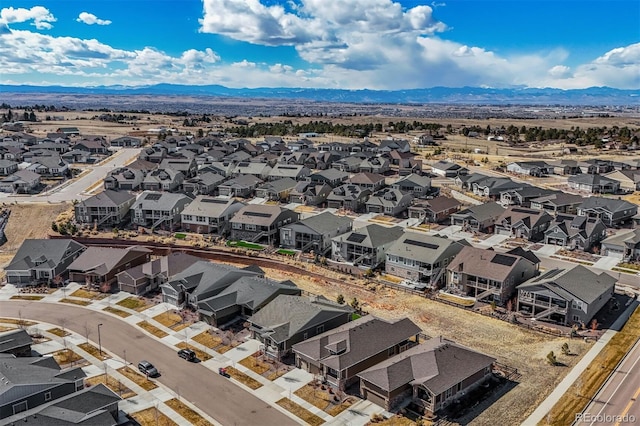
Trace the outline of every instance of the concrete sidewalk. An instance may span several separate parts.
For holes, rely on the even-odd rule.
[[[559,400],[569,389],[572,385],[617,332],[622,328],[631,315],[639,305],[639,301],[635,300],[625,309],[625,311],[612,326],[611,329],[607,330],[603,335],[592,347],[565,377],[555,389],[536,409],[522,424],[524,426],[534,426],[542,422],[554,406]]]

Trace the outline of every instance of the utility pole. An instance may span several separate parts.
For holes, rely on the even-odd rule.
[[[101,323],[99,324],[98,325],[98,335],[99,351],[101,357],[102,355],[101,338],[100,329],[103,324]]]

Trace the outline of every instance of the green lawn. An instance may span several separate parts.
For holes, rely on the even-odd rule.
[[[177,239],[184,240],[186,238],[186,234],[182,233],[177,233],[173,236]]]
[[[264,250],[265,247],[261,245],[244,241],[228,241],[226,246],[232,247],[236,247],[245,248],[253,250]]]
[[[296,254],[296,252],[292,250],[284,249],[278,249],[276,253],[284,255],[293,256],[297,255]]]

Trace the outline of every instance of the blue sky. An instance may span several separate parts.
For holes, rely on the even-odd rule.
[[[523,87],[553,87],[565,89],[605,86],[628,89],[640,89],[640,0],[502,0],[498,1],[464,0],[437,1],[402,0],[56,0],[40,1],[3,0],[0,6],[0,83],[14,84],[93,86],[98,85],[144,85],[158,83],[195,84],[219,84],[231,87],[308,87],[354,89],[404,89],[440,86]]]

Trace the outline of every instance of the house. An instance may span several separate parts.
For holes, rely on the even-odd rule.
[[[495,222],[495,235],[507,235],[513,238],[519,238],[534,242],[540,241],[544,239],[545,233],[554,217],[541,210],[529,209],[517,206],[509,206]]]
[[[18,171],[18,163],[12,160],[0,159],[0,176],[7,176],[12,174]]]
[[[390,170],[390,164],[389,160],[383,157],[370,157],[362,160],[358,168],[359,172],[373,173],[378,174],[384,174]]]
[[[422,222],[435,223],[449,221],[452,214],[459,211],[462,205],[457,199],[444,196],[440,196],[426,200],[414,200],[413,205],[408,208],[408,212],[409,218],[421,219]]]
[[[90,154],[94,154],[107,155],[111,154],[111,153],[103,140],[99,139],[84,139],[77,142],[73,147],[76,150],[84,151]]]
[[[173,230],[180,225],[180,215],[184,209],[192,200],[187,196],[182,194],[163,192],[144,191],[139,196],[131,208],[132,214],[132,222],[143,227],[151,228],[152,231],[159,226],[163,229]]]
[[[550,161],[546,163],[552,168],[553,173],[559,175],[574,175],[582,173],[581,169],[579,166],[578,161],[574,160],[567,160],[565,159],[563,160]]]
[[[336,153],[326,152],[310,152],[306,158],[303,163],[306,167],[312,170],[325,170],[331,167],[335,161],[339,161],[342,157]]]
[[[61,154],[61,158],[68,163],[92,163],[96,161],[96,157],[93,156],[90,152],[77,149],[72,150]]]
[[[105,189],[118,190],[125,190],[134,191],[140,189],[143,181],[145,177],[145,173],[141,170],[128,167],[124,167],[111,171],[104,179],[104,185]]]
[[[213,326],[219,326],[238,317],[248,318],[280,295],[301,296],[301,290],[291,281],[278,282],[265,278],[250,276],[243,276],[216,295],[198,302],[197,309],[200,319]]]
[[[293,345],[292,349],[295,355],[296,366],[312,374],[320,376],[324,382],[343,390],[358,381],[357,374],[404,351],[418,343],[421,329],[407,317],[393,322],[384,320],[371,315],[367,315],[337,327]]]
[[[171,169],[160,168],[149,173],[142,179],[142,189],[146,191],[175,191],[179,189],[183,183],[185,177],[182,172]]]
[[[334,188],[346,182],[349,177],[349,174],[333,168],[330,169],[322,170],[312,174],[308,176],[307,180],[314,184],[326,184]]]
[[[189,232],[193,232],[201,234],[212,234],[222,236],[228,235],[231,226],[230,220],[245,204],[232,198],[222,197],[212,197],[203,195],[199,195],[188,205],[182,210],[181,217],[182,229]]]
[[[403,153],[409,153],[411,148],[410,149],[410,144],[408,140],[402,139],[389,138],[381,140],[378,149],[380,152],[384,152],[397,151]]]
[[[351,184],[346,184],[334,188],[327,197],[327,207],[331,208],[348,210],[354,212],[361,212],[366,206],[366,202],[371,194],[372,192],[367,189],[363,189],[359,186]]]
[[[16,425],[25,423],[32,426],[48,426],[52,425],[61,426],[65,425],[72,426],[113,426],[121,423],[121,413],[118,407],[118,402],[122,399],[109,388],[100,382],[97,385],[82,389],[68,395],[47,402],[34,408],[28,409],[5,419],[6,424]]]
[[[393,216],[398,216],[404,213],[409,207],[414,197],[409,193],[404,193],[397,189],[389,188],[385,188],[371,195],[365,204],[367,213],[375,213]]]
[[[134,137],[128,136],[123,136],[111,140],[109,144],[113,147],[138,147],[142,146],[142,139]]]
[[[530,251],[517,248],[505,253],[497,253],[491,249],[485,249],[468,246],[463,248],[460,252],[447,267],[447,287],[450,291],[457,292],[482,300],[492,301],[501,306],[505,305],[515,293],[517,285],[537,275],[539,271],[540,260]]]
[[[530,208],[539,210],[543,210],[552,215],[563,214],[576,214],[578,206],[583,202],[584,198],[583,196],[561,192],[554,192],[556,193],[532,199],[531,202]]]
[[[606,226],[611,227],[621,225],[631,220],[638,212],[638,205],[619,199],[596,197],[587,197],[578,207],[577,214],[581,216],[586,216],[590,218],[599,218]]]
[[[69,171],[68,163],[61,159],[61,157],[56,155],[39,155],[41,156],[36,156],[31,159],[31,164],[26,168],[29,170],[46,177],[59,177],[66,176]]]
[[[312,252],[319,256],[327,256],[331,249],[332,243],[332,238],[352,230],[352,220],[348,217],[335,215],[329,212],[322,213],[284,226],[280,229],[280,240],[281,248],[299,250],[302,252]]]
[[[290,194],[299,183],[293,179],[289,178],[284,178],[267,182],[256,188],[256,197],[264,198],[273,201],[281,201],[288,200]]]
[[[186,158],[172,157],[168,157],[161,160],[159,169],[172,170],[176,172],[181,172],[185,178],[191,178],[197,175],[197,163],[195,158]]]
[[[280,228],[290,223],[297,222],[299,218],[296,212],[273,205],[263,205],[249,204],[240,209],[231,220],[231,232],[230,239],[235,240],[243,240],[253,242],[264,242],[269,245],[278,246],[280,235]]]
[[[235,168],[235,163],[227,161],[212,161],[206,166],[201,168],[199,171],[200,174],[209,172],[213,172],[226,177],[231,177]]]
[[[618,258],[625,262],[631,262],[640,260],[640,229],[635,229],[610,236],[601,242],[601,255]]]
[[[196,310],[199,302],[217,295],[240,278],[244,276],[251,276],[264,277],[264,273],[261,269],[249,267],[242,269],[233,266],[200,260],[189,265],[180,272],[171,277],[168,282],[160,285],[164,302],[180,307],[187,306]]]
[[[577,324],[587,325],[601,308],[605,306],[613,296],[616,279],[604,272],[598,274],[580,265],[579,265],[571,269],[561,269],[555,268],[547,270],[539,276],[526,281],[518,286],[518,311],[527,314],[536,319],[550,321],[564,325]]]
[[[298,203],[311,206],[316,206],[325,202],[332,191],[332,187],[326,183],[322,184],[318,184],[308,181],[299,181],[289,194],[289,203]]]
[[[200,258],[181,252],[171,252],[169,254],[130,268],[116,275],[119,290],[137,295],[142,295],[156,289],[161,285],[165,283],[171,278],[195,263],[201,261]]]
[[[373,192],[382,189],[385,185],[385,177],[381,174],[366,172],[362,172],[356,174],[346,181],[351,184],[356,185],[363,189],[367,189]]]
[[[2,356],[0,364],[0,376],[4,385],[0,388],[0,420],[1,424],[7,424],[6,419],[44,404],[51,400],[55,400],[74,393],[83,389],[86,375],[81,367],[74,367],[62,370],[53,357],[24,357]]]
[[[606,237],[606,227],[600,219],[596,218],[588,218],[584,216],[568,215],[560,214],[555,217],[553,222],[550,223],[548,229],[545,231],[544,242],[546,244],[558,245],[570,249],[590,250],[594,245]]]
[[[384,263],[386,256],[386,250],[394,244],[396,240],[402,236],[405,231],[400,227],[393,227],[389,228],[375,224],[371,224],[366,226],[342,235],[333,238],[332,243],[332,260],[339,262],[347,262],[359,267],[367,269],[375,269]]]
[[[264,163],[256,162],[242,162],[237,164],[233,172],[236,175],[250,175],[258,178],[262,180],[266,180],[272,168],[268,165]]]
[[[517,174],[533,176],[538,177],[546,176],[553,173],[553,167],[543,161],[521,161],[517,162],[512,162],[506,165],[506,171]]]
[[[580,161],[578,164],[582,173],[587,174],[604,174],[615,170],[610,160],[594,159],[584,161]]]
[[[275,180],[288,177],[297,181],[303,180],[307,178],[311,173],[310,169],[302,165],[297,165],[281,164],[279,163],[274,166],[268,175],[268,180]]]
[[[484,204],[473,206],[452,214],[451,216],[451,225],[457,225],[462,226],[462,230],[468,230],[476,232],[480,232],[493,233],[493,228],[497,219],[503,214],[505,209],[498,202],[490,202]]]
[[[8,354],[17,357],[27,357],[31,356],[31,345],[34,343],[32,338],[25,329],[11,329],[13,330],[0,331],[0,354]]]
[[[76,127],[61,127],[56,130],[57,133],[65,134],[63,135],[68,136],[79,136],[80,132],[78,128]]]
[[[598,174],[580,174],[578,175],[570,176],[567,181],[569,187],[579,191],[583,191],[595,194],[606,193],[617,193],[620,189],[620,182]]]
[[[362,160],[355,156],[349,156],[338,160],[334,161],[331,166],[333,168],[340,171],[350,173],[356,173],[360,171],[360,167]]]
[[[11,175],[0,179],[0,191],[3,192],[25,194],[35,191],[41,185],[41,177],[39,174],[29,170],[23,169],[24,170],[19,170]]]
[[[330,301],[321,296],[312,296],[308,297],[302,296],[279,295],[256,313],[249,318],[251,337],[260,341],[263,353],[273,358],[280,359],[290,353],[293,345],[316,336],[341,325],[345,324],[351,320],[353,309],[349,306]]]
[[[136,199],[135,195],[125,191],[105,190],[97,194],[77,203],[74,208],[75,220],[78,224],[90,225],[95,227],[108,226],[115,226],[123,223],[128,216],[131,208]]]
[[[67,267],[87,248],[71,239],[26,239],[22,244],[5,270],[7,283],[21,285],[33,285],[41,283],[50,284],[58,277],[66,276]]]
[[[492,357],[473,350],[441,337],[428,340],[359,373],[360,383],[360,394],[366,399],[388,410],[394,410],[407,399],[411,400],[415,407],[420,407],[420,415],[431,416],[468,393],[478,388],[492,379],[492,365],[496,360]]]
[[[504,206],[514,205],[526,208],[530,207],[532,200],[538,198],[558,193],[558,191],[528,185],[521,188],[504,191],[500,193],[500,203]]]
[[[99,288],[104,292],[110,291],[112,286],[117,280],[116,276],[117,274],[133,267],[150,261],[151,250],[140,246],[132,246],[125,248],[104,247],[90,246],[76,259],[67,267],[69,274],[70,280],[81,283],[85,283]]]
[[[393,184],[392,183],[391,188],[402,191],[402,192],[411,194],[417,198],[422,198],[431,193],[431,179],[428,177],[415,174],[411,174],[401,178]]]
[[[431,172],[436,175],[446,177],[455,177],[461,175],[467,175],[469,170],[457,164],[441,160],[431,165]]]
[[[604,177],[615,181],[619,183],[619,189],[623,191],[629,192],[640,191],[640,170],[624,170],[614,171],[607,174]]]
[[[406,176],[411,174],[415,174],[422,175],[422,159],[404,158],[400,158],[398,161],[398,175],[402,177],[402,176]],[[391,153],[392,155],[396,153],[396,151]]]
[[[386,250],[385,273],[415,282],[425,283],[432,288],[442,287],[446,281],[445,269],[460,251],[469,244],[463,239],[455,240],[437,235],[433,236],[421,233],[407,231]]]
[[[492,200],[499,200],[503,192],[510,191],[518,189],[522,189],[529,184],[519,182],[515,182],[508,178],[488,176],[484,179],[474,181],[470,184],[470,188],[473,194],[483,197],[486,197]]]
[[[218,186],[225,180],[225,177],[214,172],[206,172],[182,182],[182,187],[184,191],[196,195],[200,194],[205,195],[213,195]]]
[[[218,191],[220,196],[237,197],[248,198],[252,196],[255,190],[262,182],[260,179],[249,175],[240,175],[218,185]]]

